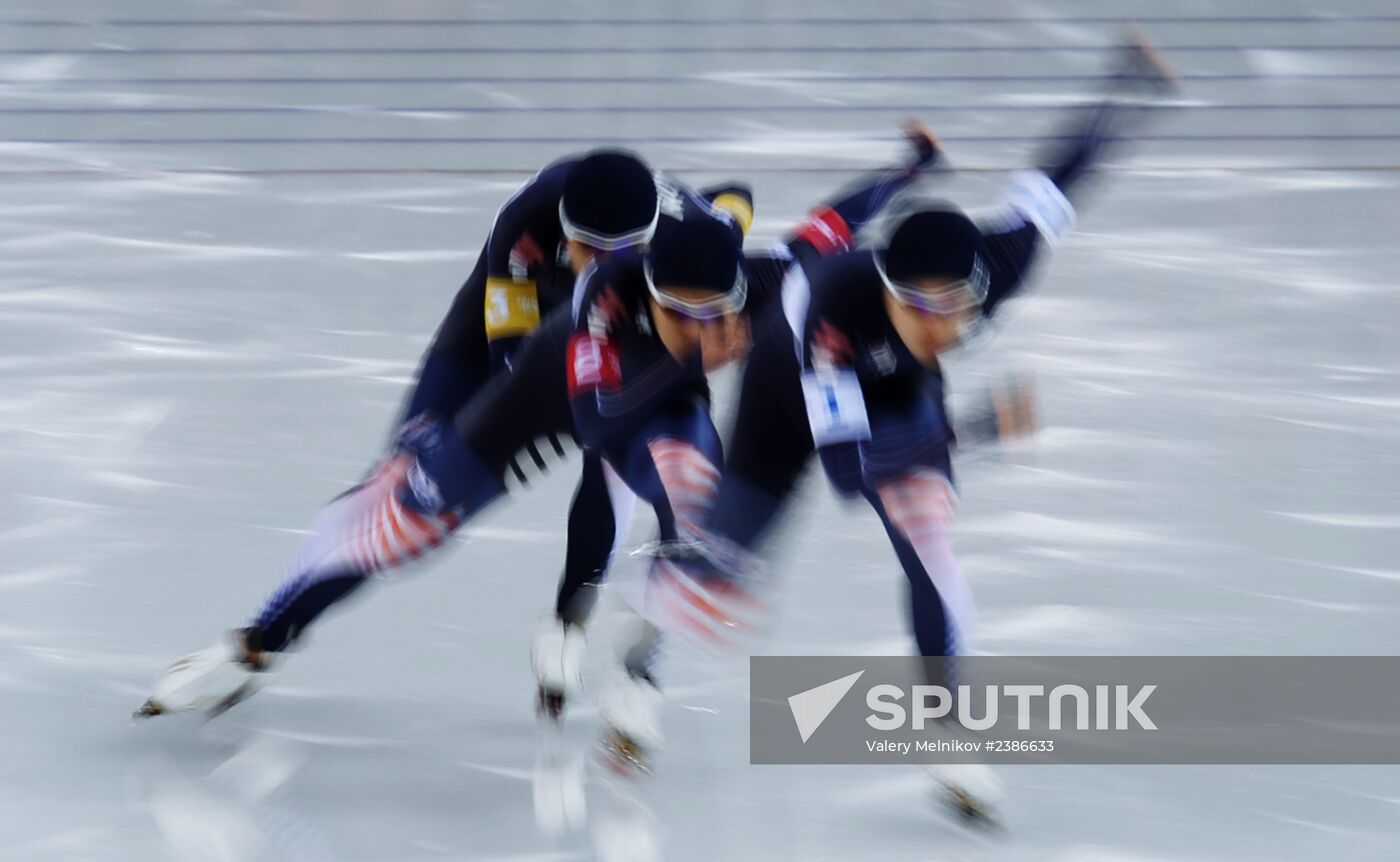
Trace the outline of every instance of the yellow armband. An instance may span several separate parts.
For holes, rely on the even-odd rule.
[[[712,204],[715,208],[728,212],[739,226],[742,233],[746,235],[752,223],[754,214],[751,202],[743,195],[736,193],[730,192],[719,195],[713,199]]]
[[[508,278],[487,278],[485,297],[485,330],[488,341],[508,337],[525,335],[533,331],[541,321],[537,287],[534,281],[517,282]]]

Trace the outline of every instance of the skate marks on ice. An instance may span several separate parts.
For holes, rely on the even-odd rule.
[[[128,809],[150,816],[172,858],[244,862],[274,858],[291,862],[328,862],[349,857],[333,845],[305,812],[297,796],[296,780],[308,756],[293,743],[273,737],[256,735],[236,727],[207,725],[198,732],[208,747],[198,769],[158,750],[132,770],[127,779]]]
[[[133,825],[150,824],[159,859],[264,860],[375,860],[387,858],[578,859],[654,862],[665,859],[668,828],[650,799],[655,784],[616,777],[596,758],[600,727],[593,708],[580,703],[564,727],[533,725],[523,685],[520,702],[495,708],[426,709],[427,703],[274,683],[256,697],[214,720],[188,714],[136,725],[123,744],[128,762],[121,782],[127,811],[139,818]],[[680,766],[666,781],[695,781],[696,773]]]
[[[1259,342],[1201,360],[1191,348],[1230,346],[1218,312],[1158,301],[1194,272],[1164,268],[1168,281],[1144,281],[1133,260],[1122,288],[1100,283],[1071,247],[1068,274],[1041,285],[1020,318],[1005,325],[1005,348],[1044,363],[1045,429],[1029,464],[966,469],[959,550],[978,589],[985,649],[1009,653],[1277,649],[1281,630],[1309,647],[1345,651],[1395,642],[1356,626],[1396,608],[1392,578],[1339,572],[1320,581],[1319,564],[1382,574],[1394,568],[1386,543],[1396,513],[1375,495],[1390,486],[1381,458],[1396,377],[1393,359],[1380,349],[1312,342],[1285,304],[1260,321]],[[594,783],[587,761],[595,727],[584,720],[558,790],[540,789],[547,834],[537,839],[534,734],[528,709],[526,645],[503,646],[482,619],[430,607],[419,595],[466,610],[480,602],[483,577],[512,583],[487,604],[528,616],[547,601],[557,547],[529,562],[540,578],[507,577],[538,532],[518,533],[514,516],[425,575],[441,591],[378,597],[325,635],[326,667],[356,632],[402,614],[401,636],[453,619],[464,681],[480,673],[521,695],[496,721],[475,722],[485,696],[434,693],[432,674],[417,665],[418,641],[387,647],[409,677],[378,705],[289,690],[238,708],[301,716],[264,731],[312,753],[278,791],[348,857],[421,841],[421,856],[471,850],[474,833],[500,828],[559,858],[588,857],[593,841],[615,834],[663,835],[666,858],[697,858],[719,819],[742,835],[728,849],[838,859],[856,839],[912,854],[950,846],[973,859],[1260,859],[1345,845],[1353,859],[1384,858],[1382,824],[1399,793],[1383,773],[1352,784],[1344,776],[1283,769],[1268,775],[1014,771],[1008,825],[1024,841],[994,850],[928,823],[935,817],[921,773],[756,775],[742,760],[743,683],[717,684],[684,658],[667,674],[694,692],[681,700],[719,713],[681,724],[694,743],[663,754],[634,829],[613,829],[603,817],[611,792]],[[389,411],[371,398],[392,388],[360,378],[413,363],[421,333],[355,337],[383,366],[349,364],[296,390],[267,387],[162,395],[174,373],[219,376],[255,359],[252,349],[190,356],[198,347],[268,333],[278,345],[247,373],[303,374],[296,353],[354,357],[354,350],[295,347],[252,307],[223,334],[184,335],[180,320],[140,324],[94,294],[48,319],[120,333],[113,346],[167,371],[63,356],[41,385],[0,394],[15,410],[6,476],[18,476],[26,499],[3,498],[7,609],[1,612],[11,697],[43,694],[18,685],[89,691],[122,680],[110,714],[121,720],[145,675],[168,659],[171,646],[202,638],[219,625],[250,596],[238,585],[275,574],[288,551],[260,538],[239,553],[258,556],[210,573],[200,557],[180,557],[181,506],[214,496],[201,516],[296,527],[333,486],[307,475],[351,478]],[[899,575],[872,518],[838,507],[821,487],[786,586],[776,645],[798,652],[903,652]],[[249,793],[216,779],[217,746],[202,742],[175,750],[150,795],[153,849],[115,824],[103,833],[116,858],[180,857],[202,817],[254,850],[273,842]],[[316,388],[315,407],[350,428],[309,465],[238,442],[240,434],[295,418],[275,402]],[[308,306],[299,310],[298,331],[369,332],[378,308],[332,321]],[[1279,471],[1249,454],[1263,440],[1267,452],[1320,451],[1322,471]],[[522,520],[560,518],[568,488],[535,492],[514,505]],[[1263,436],[1270,416],[1347,428],[1350,452],[1334,451],[1326,429],[1295,425],[1282,437]],[[406,731],[395,694],[422,691],[410,710],[452,726]],[[1297,309],[1348,321],[1369,294]],[[888,787],[887,810],[848,810],[843,800]],[[1192,390],[1207,416],[1184,429],[1169,425]],[[1206,851],[1169,836],[1183,824],[1224,846]],[[106,471],[166,483],[100,487],[90,478]],[[1108,312],[1093,311],[1108,290],[1134,291]],[[240,473],[290,470],[261,486],[248,486]],[[379,672],[360,674],[355,691],[369,699]],[[378,841],[347,821],[381,819]],[[1256,848],[1241,844],[1246,830],[1277,837]],[[47,787],[81,786],[82,776],[62,772]],[[27,456],[53,468],[47,476],[17,465]],[[1133,325],[1150,329],[1136,346],[1120,330]],[[1275,337],[1294,347],[1269,363]],[[1245,811],[1243,826],[1209,810]],[[25,399],[76,385],[67,398]],[[1293,604],[1323,594],[1330,609]],[[229,541],[224,523],[201,539]],[[1241,412],[1262,415],[1238,435]],[[287,441],[315,430],[294,422]],[[1143,855],[1144,834],[1164,850]],[[86,804],[102,808],[100,784]],[[219,722],[251,723],[235,711]]]

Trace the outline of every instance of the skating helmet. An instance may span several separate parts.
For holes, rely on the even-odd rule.
[[[875,252],[875,261],[886,286],[899,302],[931,313],[950,314],[980,306],[986,298],[989,280],[980,231],[966,215],[952,207],[921,210],[908,216],[895,229],[885,250]],[[916,283],[930,278],[949,281],[945,289],[936,292],[920,289]]]
[[[655,231],[659,216],[659,200],[651,169],[636,154],[623,150],[600,150],[592,151],[573,165],[566,177],[559,208],[560,220],[566,237],[602,251],[612,251],[648,242]]]

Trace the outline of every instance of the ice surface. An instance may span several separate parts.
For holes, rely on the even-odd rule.
[[[744,663],[667,656],[669,747],[644,785],[619,785],[595,766],[596,712],[582,703],[557,740],[535,729],[527,647],[558,576],[571,468],[491,513],[460,547],[325,624],[265,692],[217,721],[127,722],[157,668],[242,621],[276,580],[318,505],[356,479],[377,452],[418,358],[508,191],[547,159],[599,140],[635,141],[654,161],[700,183],[731,175],[752,179],[759,203],[755,243],[767,242],[858,168],[891,158],[896,120],[917,111],[945,136],[962,174],[934,192],[984,206],[1062,106],[1079,102],[1120,17],[1137,10],[1187,78],[1183,101],[1099,186],[1072,238],[985,348],[953,362],[953,385],[970,388],[994,366],[1034,370],[1046,427],[1031,450],[963,466],[960,552],[980,601],[982,651],[1009,654],[1396,654],[1400,605],[1400,358],[1393,215],[1400,184],[1400,20],[1390,3],[984,4],[622,3],[16,2],[0,12],[0,172],[0,825],[3,860],[864,859],[1075,860],[1396,859],[1400,854],[1400,773],[1393,768],[1024,767],[1008,770],[1007,837],[968,834],[933,810],[918,769],[749,767]],[[813,482],[786,543],[782,614],[765,650],[781,654],[905,651],[900,573],[870,512],[843,508]],[[606,620],[593,631],[594,664],[608,644]]]

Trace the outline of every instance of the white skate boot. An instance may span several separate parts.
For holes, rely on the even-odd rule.
[[[213,715],[221,714],[256,691],[255,675],[268,667],[267,653],[249,650],[247,629],[235,631],[211,647],[186,656],[174,662],[154,681],[153,692],[133,717],[143,718],[185,711],[206,711]]]
[[[616,772],[625,776],[651,773],[653,756],[664,746],[661,717],[664,696],[652,680],[644,676],[628,673],[610,687],[600,706],[600,713],[607,727],[602,744],[603,761]]]
[[[586,642],[582,627],[565,623],[552,617],[539,631],[532,647],[531,660],[538,686],[537,714],[557,721],[561,719],[567,700],[582,693],[582,665]]]

